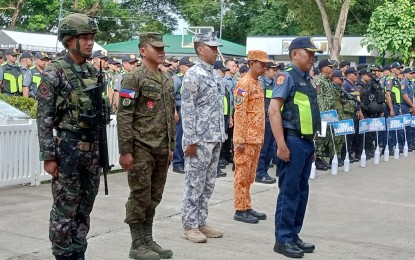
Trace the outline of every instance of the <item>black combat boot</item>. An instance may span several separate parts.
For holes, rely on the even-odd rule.
[[[71,260],[72,259],[71,256],[56,255],[55,254],[55,259],[58,260]]]
[[[85,256],[84,252],[76,252],[74,253],[73,253],[70,259],[73,260],[85,260]]]
[[[173,255],[173,254],[172,250],[163,248],[154,241],[152,235],[152,225],[150,224],[143,224],[144,237],[144,241],[147,247],[148,247],[153,251],[159,254],[160,258],[163,259],[171,258]]]
[[[129,257],[134,259],[143,260],[159,260],[160,258],[159,254],[153,251],[147,246],[146,245],[144,241],[144,233],[142,224],[131,224],[130,227],[130,231],[132,239],[132,242],[129,254]]]

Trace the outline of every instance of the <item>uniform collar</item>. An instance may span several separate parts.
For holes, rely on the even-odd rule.
[[[159,82],[159,80],[158,78],[154,76],[154,72],[149,71],[145,65],[144,63],[137,69],[139,69],[143,70],[146,77],[156,81]],[[159,68],[158,71],[161,74],[162,80],[163,81],[159,83],[164,83],[168,78],[166,77],[166,73],[162,72]]]
[[[308,72],[304,72],[299,69],[293,64],[291,64],[287,65],[291,67],[298,73],[299,73],[300,76],[308,80],[311,78],[310,74]]]
[[[213,64],[209,64],[201,60],[199,60],[199,62],[203,68],[213,73],[213,66],[214,68]]]

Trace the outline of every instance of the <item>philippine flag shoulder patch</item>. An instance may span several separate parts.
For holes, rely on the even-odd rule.
[[[136,92],[132,90],[125,89],[121,89],[120,96],[125,98],[129,98],[131,99],[135,98]]]

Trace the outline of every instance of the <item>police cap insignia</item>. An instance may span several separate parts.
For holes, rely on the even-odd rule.
[[[280,86],[284,83],[286,79],[286,75],[284,74],[282,74],[278,76],[276,80],[276,84],[279,86]]]
[[[239,95],[235,95],[234,100],[235,105],[238,106],[242,104],[243,102],[243,96]]]

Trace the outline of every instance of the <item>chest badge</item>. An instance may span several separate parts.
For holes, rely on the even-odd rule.
[[[147,100],[147,107],[151,109],[153,109],[155,105],[155,102],[153,100],[149,100],[148,102]]]

